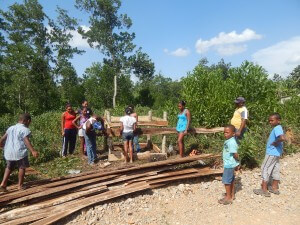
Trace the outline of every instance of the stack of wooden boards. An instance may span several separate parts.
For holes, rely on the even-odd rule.
[[[140,166],[136,166],[106,171],[92,171],[75,175],[39,181],[30,184],[28,189],[21,191],[17,191],[16,188],[10,189],[8,193],[4,193],[0,195],[0,205],[2,209],[0,215],[0,224],[22,224],[27,223],[44,225],[47,224],[52,224],[84,208],[102,203],[108,200],[114,199],[125,195],[142,191],[163,186],[173,181],[210,175],[222,174],[222,170],[218,169],[212,169],[208,167],[194,167],[196,160],[205,160],[219,157],[219,155],[203,154],[204,155],[162,161],[144,164]]]

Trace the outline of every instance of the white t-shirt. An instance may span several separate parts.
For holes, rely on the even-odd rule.
[[[95,118],[91,117],[83,124],[82,128],[85,130],[86,130],[86,125],[87,121],[91,121],[90,122],[92,126],[97,120]]]
[[[126,133],[133,132],[134,125],[136,122],[136,118],[135,118],[131,116],[128,115],[124,116],[120,118],[120,122],[124,123],[123,124],[123,128],[124,126],[123,132]]]

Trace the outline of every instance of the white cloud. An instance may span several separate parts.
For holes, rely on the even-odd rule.
[[[283,41],[269,47],[260,50],[254,53],[252,56],[253,61],[262,66],[269,72],[270,76],[273,76],[275,72],[282,76],[287,76],[296,66],[300,65],[300,36],[296,36],[288,40]]]
[[[247,45],[222,45],[217,48],[217,52],[221,55],[226,55],[224,56],[229,55],[227,56],[231,55],[238,54],[247,50]]]
[[[230,32],[228,33],[222,32],[218,34],[219,35],[208,40],[203,40],[201,39],[197,40],[196,45],[195,43],[196,51],[200,54],[205,53],[211,49],[216,50],[219,54],[224,55],[231,55],[243,52],[247,49],[247,45],[234,45],[238,43],[243,43],[248,41],[261,39],[263,35],[256,34],[256,32],[252,30],[247,28],[243,32],[239,34],[235,31]]]
[[[82,38],[81,34],[80,34],[76,31],[70,31],[70,32],[73,36],[73,37],[69,44],[73,47],[84,48],[90,48],[89,44],[88,44],[87,40]],[[86,31],[90,30],[90,28],[84,25],[81,26],[84,31]]]
[[[165,48],[163,51],[164,51],[164,53],[178,57],[185,57],[189,55],[190,54],[190,50],[187,48],[179,48],[175,50],[170,52],[169,50]]]

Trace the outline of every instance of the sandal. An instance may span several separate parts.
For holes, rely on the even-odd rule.
[[[275,195],[279,195],[280,193],[278,189],[276,190],[273,189],[271,185],[268,190],[269,192],[275,194]]]
[[[8,192],[7,188],[5,187],[0,186],[0,193],[3,193]]]
[[[266,197],[271,197],[271,194],[269,192],[265,191],[264,191],[261,189],[254,189],[253,191],[256,195],[260,195]]]
[[[228,200],[225,199],[225,198],[221,198],[223,199],[218,200],[218,203],[225,205],[233,204],[232,203],[232,201]]]

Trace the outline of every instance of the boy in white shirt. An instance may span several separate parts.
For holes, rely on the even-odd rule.
[[[130,163],[134,162],[133,161],[133,151],[132,144],[134,136],[134,131],[136,128],[136,118],[131,116],[130,116],[133,112],[132,108],[128,107],[125,109],[125,113],[126,115],[120,118],[121,126],[121,133],[123,138],[124,144],[124,152],[123,152],[125,159],[126,164],[129,160],[128,154],[128,150],[129,148],[130,158]]]

